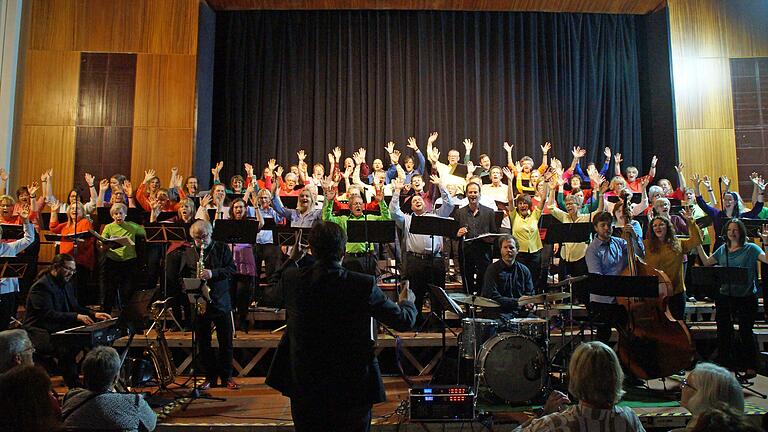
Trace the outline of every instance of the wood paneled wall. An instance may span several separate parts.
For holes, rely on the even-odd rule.
[[[73,177],[81,52],[136,53],[137,59],[131,180],[136,184],[142,180],[144,169],[155,168],[165,184],[171,166],[178,166],[182,174],[191,173],[194,146],[195,108],[195,83],[199,0],[30,0],[23,28],[28,37],[25,54],[21,131],[13,147],[11,187],[32,182],[45,168],[54,167],[55,194],[62,199],[77,179]]]
[[[729,59],[739,57],[768,57],[768,4],[763,0],[742,0],[734,1],[712,0],[668,0],[678,145],[680,158],[685,164],[688,174],[698,173],[713,176],[725,174],[738,181],[733,114],[733,107],[730,66]]]

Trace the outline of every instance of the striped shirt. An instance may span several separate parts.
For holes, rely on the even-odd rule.
[[[562,412],[550,414],[532,421],[517,428],[515,432],[592,432],[641,432],[645,431],[638,417],[630,408],[615,406],[611,409],[595,409],[579,405],[575,405]]]

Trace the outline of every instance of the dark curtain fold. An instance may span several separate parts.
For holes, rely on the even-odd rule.
[[[241,171],[244,161],[263,167],[272,156],[285,165],[295,163],[297,149],[307,149],[309,162],[327,162],[327,153],[337,144],[347,156],[360,146],[368,149],[368,161],[386,156],[383,145],[391,139],[407,155],[406,138],[415,135],[423,151],[429,131],[438,131],[442,160],[452,147],[463,153],[462,139],[471,138],[475,143],[471,158],[477,163],[479,153],[488,153],[495,163],[505,163],[503,141],[515,144],[514,156],[532,155],[537,162],[541,155],[540,144],[551,140],[555,154],[568,166],[572,145],[587,147],[589,160],[601,161],[603,146],[622,153],[627,163],[640,164],[641,149],[639,89],[635,21],[633,16],[585,14],[361,11],[247,11],[217,14],[212,160],[224,160],[227,176]]]

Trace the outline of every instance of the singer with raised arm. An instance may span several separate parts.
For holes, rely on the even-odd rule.
[[[19,283],[19,278],[0,278],[0,331],[6,330],[8,327],[12,318],[15,319],[18,307]],[[29,220],[30,209],[27,205],[20,210],[19,217],[22,220],[24,236],[20,239],[9,242],[0,242],[0,257],[14,257],[33,243],[35,238],[35,231],[34,226]],[[12,208],[12,200],[5,200],[0,196],[0,210]],[[2,229],[0,226],[0,239],[2,239]]]
[[[225,244],[212,239],[212,226],[208,221],[198,220],[190,228],[190,235],[194,242],[194,247],[185,250],[180,269],[180,277],[202,279],[209,291],[210,300],[202,298],[198,300],[196,311],[197,315],[194,331],[198,342],[199,354],[206,372],[206,381],[199,387],[204,390],[217,385],[217,379],[221,379],[221,385],[233,390],[239,389],[239,385],[232,377],[233,345],[233,327],[230,288],[231,281],[237,270],[230,250]],[[219,346],[217,359],[211,346],[211,325],[216,325],[216,333]]]
[[[55,256],[49,269],[32,286],[26,302],[26,315],[24,324],[28,331],[37,351],[44,354],[50,354],[57,358],[66,385],[71,388],[80,386],[76,357],[83,347],[60,343],[51,343],[50,335],[56,332],[83,325],[91,325],[95,322],[112,318],[106,313],[94,312],[78,304],[71,278],[76,273],[76,263],[73,256],[66,254],[60,254]]]

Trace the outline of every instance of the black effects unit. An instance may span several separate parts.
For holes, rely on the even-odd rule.
[[[474,410],[475,394],[469,386],[459,385],[441,385],[422,388],[412,388],[409,395],[410,403],[410,420],[414,422],[439,421],[469,421],[474,420]]]

